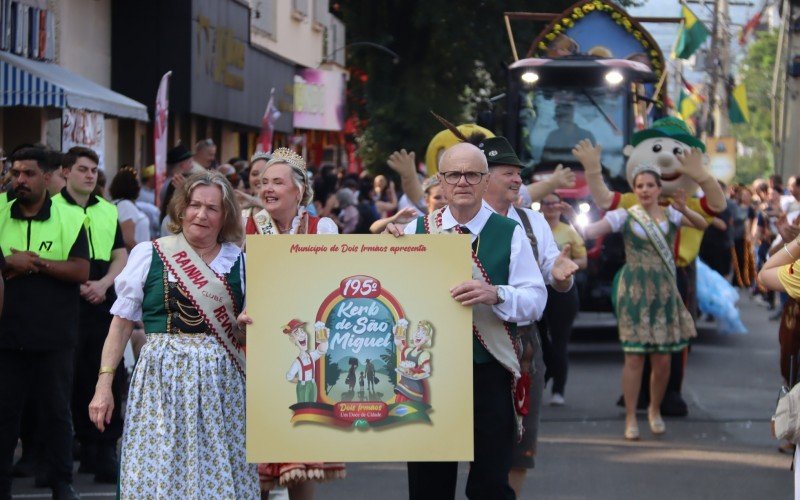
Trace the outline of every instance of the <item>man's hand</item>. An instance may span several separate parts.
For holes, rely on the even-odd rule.
[[[554,281],[562,282],[567,280],[571,277],[578,271],[579,267],[570,257],[571,253],[571,245],[565,245],[560,254],[555,261],[551,270],[551,275]]]
[[[29,251],[22,251],[11,248],[11,255],[6,257],[6,270],[5,275],[8,280],[19,275],[38,273],[44,266],[44,264],[36,253]]]
[[[186,179],[185,175],[180,173],[175,173],[172,178],[171,183],[174,187],[176,191],[180,189],[184,183]]]
[[[396,151],[391,154],[387,160],[387,165],[401,176],[416,175],[415,153],[413,151],[409,153],[404,149],[399,150],[401,151]]]
[[[234,191],[234,195],[240,206],[244,210],[257,207],[259,208],[263,208],[261,201],[258,197],[256,197],[237,189]]]
[[[587,174],[598,173],[602,172],[601,160],[602,148],[599,144],[595,146],[592,143],[590,139],[583,139],[571,150],[574,157],[583,165],[584,169]]]
[[[707,171],[703,165],[704,154],[699,148],[691,148],[688,153],[684,152],[677,155],[681,165],[676,168],[677,172],[681,174],[686,175],[699,184],[711,178],[711,174]]]
[[[558,189],[571,188],[575,186],[576,178],[576,174],[568,167],[564,167],[559,163],[555,169],[547,180],[550,182],[554,190]]]
[[[494,306],[497,302],[497,288],[484,282],[477,280],[468,280],[450,289],[451,296],[463,306],[470,306],[481,303]]]
[[[88,281],[80,285],[80,296],[92,304],[96,305],[101,303],[106,300],[106,295],[108,287],[102,281]]]

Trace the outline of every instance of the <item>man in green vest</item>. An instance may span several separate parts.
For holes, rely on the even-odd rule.
[[[53,202],[86,215],[89,244],[90,266],[89,280],[81,285],[81,291],[78,343],[75,353],[75,371],[73,389],[73,420],[76,436],[80,444],[80,472],[95,473],[95,481],[115,484],[117,479],[117,461],[116,444],[122,433],[122,418],[120,410],[116,409],[105,431],[101,434],[89,419],[87,409],[93,395],[98,375],[102,350],[111,322],[110,308],[116,297],[113,286],[114,280],[127,263],[127,253],[118,220],[117,207],[102,198],[92,194],[97,184],[99,157],[93,150],[85,147],[73,147],[63,155],[62,167],[66,178],[66,185],[61,192],[53,197]],[[125,383],[124,370],[119,370],[115,373],[112,388],[116,400],[120,402]]]
[[[72,487],[72,427],[70,409],[75,346],[77,339],[80,287],[89,277],[89,255],[87,234],[84,228],[85,214],[52,203],[45,187],[54,173],[44,148],[31,147],[19,150],[12,157],[12,186],[17,198],[0,210],[0,247],[7,260],[3,274],[6,281],[6,291],[0,323],[0,498],[10,498],[11,482],[11,465],[19,434],[21,412],[28,396],[33,395],[37,404],[37,415],[54,499],[78,498]]]
[[[466,494],[468,498],[514,499],[515,495],[508,482],[513,446],[521,429],[521,412],[527,401],[523,391],[526,385],[520,382],[520,366],[515,347],[516,321],[539,320],[546,305],[547,293],[542,276],[525,233],[517,223],[492,211],[483,201],[490,175],[486,158],[479,148],[471,144],[459,143],[446,150],[440,160],[438,174],[448,205],[411,223],[403,229],[391,223],[386,230],[395,235],[419,233],[431,234],[456,232],[471,235],[473,261],[473,278],[450,289],[451,296],[462,305],[473,309],[473,336],[474,458],[467,481]],[[408,464],[410,498],[455,498],[457,462],[417,462]]]

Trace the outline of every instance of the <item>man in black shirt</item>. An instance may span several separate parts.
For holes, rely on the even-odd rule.
[[[72,487],[72,427],[70,409],[75,344],[77,340],[79,288],[89,277],[88,241],[84,226],[85,216],[52,203],[45,187],[53,174],[45,149],[33,147],[20,150],[12,156],[11,174],[16,199],[0,210],[0,247],[7,260],[2,274],[6,280],[6,291],[0,323],[0,500],[10,498],[12,461],[19,434],[21,412],[29,392],[35,396],[54,499],[78,498]]]

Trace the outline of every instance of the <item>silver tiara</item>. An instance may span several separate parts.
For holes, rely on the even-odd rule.
[[[272,159],[268,161],[268,166],[278,163],[286,163],[298,169],[304,173],[306,172],[306,162],[301,156],[294,151],[288,148],[277,148],[272,154]]]
[[[250,164],[260,160],[269,161],[272,157],[273,156],[269,153],[263,152],[258,152],[254,153],[250,160]]]
[[[646,172],[652,173],[661,178],[661,171],[659,167],[653,165],[647,164],[641,164],[634,168],[631,179],[635,179],[639,174]]]

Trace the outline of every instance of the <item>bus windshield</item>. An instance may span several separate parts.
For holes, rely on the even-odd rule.
[[[611,177],[624,176],[625,159],[622,152],[625,145],[625,94],[623,89],[606,86],[592,87],[563,87],[555,88],[541,87],[521,91],[520,122],[522,145],[520,153],[524,162],[533,165],[537,170],[550,170],[560,163],[574,168],[580,166],[570,151],[581,139],[590,139],[593,143],[602,145],[602,163]]]

